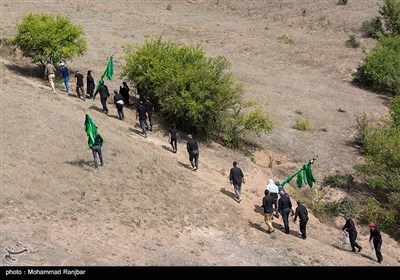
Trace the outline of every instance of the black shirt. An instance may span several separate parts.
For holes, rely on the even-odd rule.
[[[242,171],[239,167],[236,166],[230,169],[230,174],[229,178],[231,182],[232,180],[234,184],[236,184],[241,183],[244,176],[244,175]]]
[[[357,234],[357,233],[353,220],[350,218],[349,217],[346,221],[345,225],[343,226],[342,230],[346,230],[350,234]]]
[[[297,219],[297,217],[299,217],[300,221],[304,221],[308,220],[308,212],[306,208],[303,204],[299,204],[296,209],[295,211],[295,215],[294,220],[295,222]]]
[[[94,99],[95,97],[96,96],[98,92],[100,92],[100,96],[102,99],[106,99],[109,95],[108,87],[104,84],[102,84],[98,90],[97,89],[94,95]]]
[[[80,73],[76,73],[75,75],[76,81],[77,79],[76,84],[78,86],[82,86],[84,85],[83,78],[84,78],[82,74]]]
[[[193,139],[191,139],[187,141],[187,150],[190,154],[190,152],[198,150],[198,146],[197,142]]]
[[[369,240],[370,242],[373,238],[375,240],[373,241],[378,241],[382,239],[381,234],[379,229],[375,228],[374,229],[370,229],[370,236]]]
[[[146,120],[147,118],[146,112],[146,108],[142,105],[139,105],[137,109],[137,115],[139,116],[139,120]]]
[[[145,100],[144,105],[149,116],[150,114],[150,117],[153,113],[153,111],[154,107],[152,102],[150,101],[146,101]]]
[[[169,133],[171,134],[171,139],[172,139],[176,140],[177,138],[177,129],[174,127],[169,129]]]
[[[264,208],[264,213],[271,214],[274,212],[273,206],[274,202],[274,200],[272,196],[270,195],[266,195],[265,197],[264,195],[262,207]]]
[[[288,195],[285,195],[281,197],[278,202],[278,212],[282,211],[288,208],[291,209],[292,209],[292,206],[291,201]]]
[[[122,95],[120,94],[115,94],[114,99],[114,103],[117,103],[117,101],[122,100],[123,102],[124,99]],[[116,104],[119,105],[121,104]]]

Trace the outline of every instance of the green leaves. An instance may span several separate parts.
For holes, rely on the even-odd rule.
[[[225,139],[229,139],[228,143],[237,143],[238,137],[246,131],[251,130],[258,133],[272,129],[272,123],[267,115],[263,114],[260,108],[245,114],[239,114],[243,95],[243,86],[235,81],[232,74],[228,70],[230,63],[227,59],[221,56],[213,57],[207,57],[199,45],[187,45],[158,39],[146,40],[143,45],[130,45],[124,46],[126,64],[122,70],[122,76],[136,83],[140,97],[149,97],[155,101],[161,113],[167,121],[177,123],[181,129],[202,135],[206,139],[219,135],[225,135]]]
[[[36,63],[45,64],[47,59],[51,59],[54,64],[56,64],[62,60],[68,60],[78,55],[82,55],[86,52],[87,48],[86,40],[82,37],[84,33],[81,27],[73,25],[68,18],[60,16],[54,16],[50,14],[40,13],[30,13],[25,15],[22,21],[17,26],[17,35],[12,39],[12,43],[19,47],[25,57],[29,57]]]

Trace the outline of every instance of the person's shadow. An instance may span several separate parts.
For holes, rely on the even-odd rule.
[[[190,170],[192,170],[192,166],[189,164],[184,163],[180,161],[178,161],[178,165],[179,164],[184,167]]]
[[[140,136],[144,136],[142,134],[142,131],[135,128],[129,127],[129,130],[136,134]]]
[[[264,215],[262,214],[264,214],[264,210],[261,206],[257,205],[254,205],[254,212],[257,213]]]
[[[268,233],[269,235],[269,232],[260,225],[261,224],[250,222],[252,221],[248,221],[250,227],[254,228],[264,233]]]
[[[162,145],[162,148],[165,150],[173,153],[173,152],[172,148],[165,145]]]
[[[232,192],[228,191],[224,188],[222,188],[220,189],[221,193],[222,193],[231,198],[237,202],[238,202],[236,198],[236,195]]]

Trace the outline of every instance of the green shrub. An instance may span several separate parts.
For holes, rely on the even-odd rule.
[[[374,49],[365,56],[362,66],[357,68],[357,72],[353,74],[354,82],[366,87],[370,88],[375,91],[387,93],[400,94],[400,35],[395,36],[378,36],[378,42]]]
[[[16,45],[22,52],[23,56],[31,58],[34,63],[39,63],[44,65],[49,58],[55,64],[63,60],[64,61],[71,59],[79,55],[83,55],[87,49],[87,42],[83,37],[84,33],[82,28],[72,24],[68,18],[60,16],[54,16],[50,14],[40,13],[29,13],[24,16],[22,22],[17,25],[17,34],[12,40],[12,44]]]
[[[353,187],[354,183],[354,177],[350,174],[337,174],[335,175],[331,175],[324,177],[323,182],[324,185],[328,185],[334,187],[345,189],[350,189]]]
[[[347,5],[348,1],[349,0],[338,0],[337,4],[340,5]]]
[[[377,35],[380,34],[383,32],[383,28],[382,24],[381,17],[377,16],[371,20],[367,20],[362,23],[362,30],[365,34],[366,36],[375,38],[379,36]]]
[[[345,43],[345,45],[349,48],[357,48],[361,46],[361,44],[358,39],[357,39],[355,35],[350,35],[348,40]]]
[[[388,33],[395,35],[400,35],[400,0],[383,0],[384,4],[379,6],[379,12],[384,20],[386,29]]]
[[[279,37],[278,36],[278,40],[279,40],[285,44],[294,44],[295,42],[294,38],[292,36],[288,35],[283,35]]]
[[[344,199],[339,202],[327,202],[325,205],[325,213],[331,216],[337,216],[341,214],[348,214],[354,217],[357,213],[358,215],[359,204],[356,200],[352,200],[345,198],[347,199]]]
[[[207,139],[215,136],[225,140],[233,146],[238,146],[240,137],[251,131],[257,134],[272,129],[272,122],[266,114],[259,108],[248,110],[257,103],[243,100],[243,85],[235,81],[232,74],[228,69],[230,63],[226,58],[219,56],[213,58],[207,57],[199,45],[195,46],[176,43],[159,39],[146,40],[143,45],[128,45],[124,47],[126,64],[122,68],[122,76],[135,83],[140,97],[149,97],[153,100],[163,116],[168,122],[177,124],[183,130],[189,131],[193,134],[197,133]]]
[[[297,119],[295,124],[294,127],[296,129],[302,131],[306,131],[310,129],[310,124],[309,120],[303,119]]]
[[[389,109],[390,113],[391,121],[394,126],[400,127],[400,97],[397,97],[390,101]]]

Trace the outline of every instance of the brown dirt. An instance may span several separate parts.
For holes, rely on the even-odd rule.
[[[1,173],[0,244],[2,253],[7,248],[15,250],[27,247],[29,252],[16,257],[17,261],[11,264],[2,259],[1,265],[126,265],[301,266],[371,266],[378,265],[368,247],[368,233],[365,225],[359,225],[359,243],[365,248],[361,254],[355,254],[340,241],[340,229],[344,221],[338,219],[330,225],[322,223],[311,214],[307,240],[298,239],[298,225],[291,222],[291,234],[267,234],[259,207],[266,181],[271,177],[282,180],[315,155],[320,155],[313,169],[319,183],[313,191],[318,192],[323,177],[336,171],[351,172],[360,159],[358,152],[351,144],[355,133],[355,116],[365,112],[376,119],[387,114],[387,99],[351,85],[351,74],[363,57],[361,49],[347,49],[344,44],[350,34],[356,34],[367,49],[374,43],[360,35],[361,22],[377,15],[376,0],[352,1],[346,6],[339,6],[333,1],[302,0],[300,5],[297,1],[114,1],[110,2],[82,1],[1,1],[1,38],[15,34],[15,25],[24,13],[37,11],[59,13],[67,16],[84,28],[89,45],[89,53],[68,63],[71,70],[79,69],[83,74],[90,68],[98,79],[110,54],[114,53],[116,72],[123,63],[122,44],[143,42],[148,35],[190,43],[201,43],[208,54],[225,56],[231,61],[233,74],[245,85],[247,98],[255,99],[271,116],[276,123],[274,130],[260,138],[249,136],[264,149],[255,151],[255,162],[237,152],[226,149],[215,143],[200,143],[200,169],[196,173],[189,169],[183,138],[178,142],[178,154],[171,153],[165,132],[159,124],[147,139],[140,137],[132,109],[125,110],[126,122],[116,119],[116,109],[110,104],[110,116],[99,113],[100,101],[82,101],[59,90],[54,96],[44,81],[28,75],[10,59],[1,58]],[[96,172],[91,165],[92,158],[83,129],[84,110],[92,116],[106,142],[104,148],[105,166]],[[244,200],[239,204],[232,199],[233,191],[227,177],[233,160],[238,160],[247,177],[243,192]],[[399,244],[384,233],[383,253],[386,265],[399,266]],[[311,131],[302,132],[292,128],[296,119],[302,117],[311,121]],[[108,85],[111,90],[118,87],[122,81],[117,75]],[[285,35],[293,38],[294,44],[285,44],[277,38]],[[304,191],[290,186],[289,191],[294,199]],[[283,221],[275,220],[275,226],[279,229]]]

